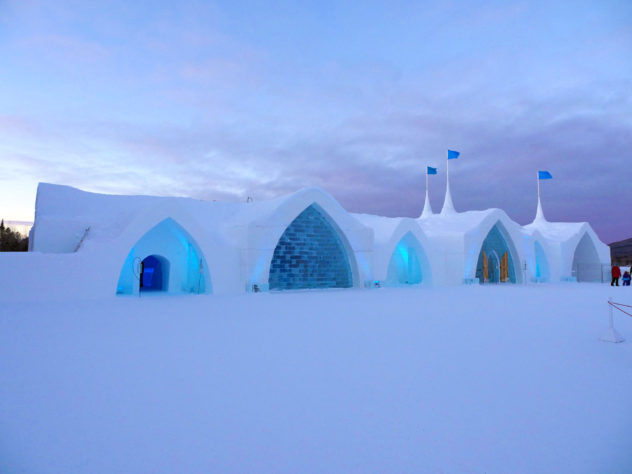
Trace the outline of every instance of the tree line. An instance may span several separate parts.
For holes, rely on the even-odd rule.
[[[4,220],[0,220],[0,252],[28,251],[28,243],[29,241],[28,236],[24,237],[18,232],[13,230],[9,227],[5,227]]]

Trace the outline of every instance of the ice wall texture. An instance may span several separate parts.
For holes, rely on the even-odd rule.
[[[274,290],[304,289],[315,288],[347,288],[352,286],[352,275],[348,255],[340,236],[322,213],[312,205],[305,209],[288,227],[280,238],[273,255],[270,268],[269,283],[269,289]]]

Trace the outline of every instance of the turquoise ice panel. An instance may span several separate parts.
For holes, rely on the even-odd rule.
[[[270,267],[269,288],[273,290],[308,289],[317,288],[344,288],[352,286],[352,275],[348,255],[340,236],[322,213],[312,205],[307,208],[290,224],[281,237],[274,251]]]

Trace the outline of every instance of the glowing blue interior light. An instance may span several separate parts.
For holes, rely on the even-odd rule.
[[[203,256],[195,241],[186,230],[172,219],[167,218],[152,228],[139,239],[129,252],[122,267],[117,286],[117,294],[134,294],[140,291],[160,291],[180,293],[203,293],[210,292],[210,276]]]
[[[540,281],[550,281],[550,272],[549,263],[543,248],[540,243],[536,241],[534,244],[535,250],[536,273],[536,277]]]
[[[143,288],[152,288],[153,276],[155,268],[147,267],[144,270],[143,274],[142,283]],[[158,289],[162,289],[162,285],[154,284],[154,288]]]
[[[151,255],[142,260],[142,268],[141,283],[140,287],[142,291],[162,291],[167,289],[168,284],[166,280],[168,275],[167,269],[168,265],[164,258],[152,255]]]
[[[422,272],[419,253],[423,253],[420,243],[412,233],[408,231],[397,244],[389,262],[389,266],[387,272],[387,283],[390,285],[403,285],[418,284],[422,282]]]

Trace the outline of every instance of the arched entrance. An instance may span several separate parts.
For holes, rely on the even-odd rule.
[[[411,232],[407,232],[398,243],[395,248],[390,259],[387,274],[386,284],[391,285],[409,285],[421,283],[423,279],[421,261],[425,256],[418,240]]]
[[[550,270],[549,263],[543,248],[539,242],[535,241],[534,243],[535,253],[535,262],[536,266],[535,271],[536,281],[541,282],[550,282]]]
[[[498,283],[501,279],[501,259],[499,259],[497,252],[494,250],[488,250],[488,252],[482,251],[481,255],[482,260],[483,278],[482,282],[489,283]]]
[[[582,282],[601,281],[601,263],[596,249],[588,233],[584,233],[575,250],[572,265],[572,271],[578,282]]]
[[[167,218],[152,228],[139,239],[129,252],[122,267],[116,290],[116,294],[138,294],[138,292],[205,293],[210,292],[210,275],[202,253],[194,239],[173,219]]]
[[[140,291],[165,291],[168,289],[169,275],[169,262],[163,257],[155,255],[151,255],[143,259],[140,265],[139,288]]]
[[[516,283],[516,275],[513,252],[508,235],[506,238],[502,225],[499,221],[491,229],[482,244],[477,264],[476,276],[479,278],[479,283]]]
[[[318,288],[347,288],[353,286],[353,279],[349,256],[344,241],[345,237],[329,217],[316,205],[312,204],[299,214],[286,229],[276,245],[270,265],[269,280],[269,290],[307,289]]]

